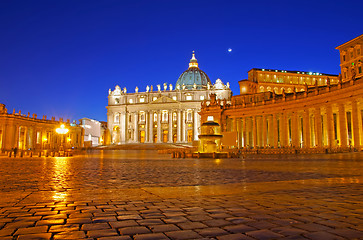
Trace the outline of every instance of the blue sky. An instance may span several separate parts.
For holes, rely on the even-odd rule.
[[[205,71],[213,82],[218,78],[230,83],[234,96],[239,94],[238,81],[247,78],[247,71],[253,68],[264,68],[309,71],[335,74],[339,73],[339,52],[334,47],[363,34],[363,1],[212,1],[117,1],[113,0],[97,1],[81,1],[1,0],[0,5],[0,103],[5,103],[10,113],[14,109],[25,113],[61,117],[73,120],[87,117],[106,121],[106,112],[108,89],[116,86],[125,87],[132,93],[137,85],[141,91],[145,91],[146,86],[167,83],[175,84],[180,74],[187,69],[192,51],[195,49],[200,68]],[[232,48],[232,52],[227,52],[228,48]]]

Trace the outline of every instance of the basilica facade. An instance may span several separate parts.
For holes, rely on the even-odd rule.
[[[199,68],[197,60],[193,52],[188,69],[182,73],[176,82],[175,87],[170,83],[165,83],[155,86],[146,86],[146,91],[142,92],[136,87],[134,93],[128,93],[126,88],[122,88],[117,85],[113,91],[109,90],[107,112],[107,124],[111,137],[111,144],[134,143],[191,143],[198,140],[201,124],[199,112],[201,109],[201,102],[208,100],[211,93],[216,94],[217,98],[226,104],[230,103],[232,93],[228,83],[225,84],[218,78],[213,85],[207,74]]]

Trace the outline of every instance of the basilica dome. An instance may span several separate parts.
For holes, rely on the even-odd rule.
[[[181,74],[177,81],[176,85],[178,86],[179,85],[182,89],[184,85],[186,90],[187,89],[192,89],[194,88],[199,89],[203,89],[207,88],[208,82],[211,86],[212,85],[210,80],[206,73],[199,69],[197,60],[195,57],[195,55],[193,51],[192,57],[189,64],[189,68]]]

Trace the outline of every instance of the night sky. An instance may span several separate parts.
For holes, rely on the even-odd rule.
[[[40,119],[43,115],[67,118],[74,120],[86,117],[105,121],[108,91],[118,85],[122,88],[127,87],[128,92],[133,92],[137,85],[142,92],[149,85],[168,83],[175,84],[180,74],[187,69],[192,51],[195,50],[200,67],[210,78],[213,83],[220,77],[224,83],[230,82],[234,96],[239,94],[238,81],[247,78],[247,71],[253,68],[306,71],[335,74],[339,73],[339,52],[334,47],[363,34],[363,1],[215,1],[211,0],[205,1],[125,1],[101,0],[97,1],[35,0],[18,1],[14,0],[0,0],[0,103],[4,103],[10,112],[20,110],[24,113],[36,113]]]

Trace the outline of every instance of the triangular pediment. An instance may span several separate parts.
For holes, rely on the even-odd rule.
[[[167,103],[177,103],[177,101],[176,101],[171,98],[164,96],[162,96],[158,98],[152,102],[150,102],[154,104]]]

